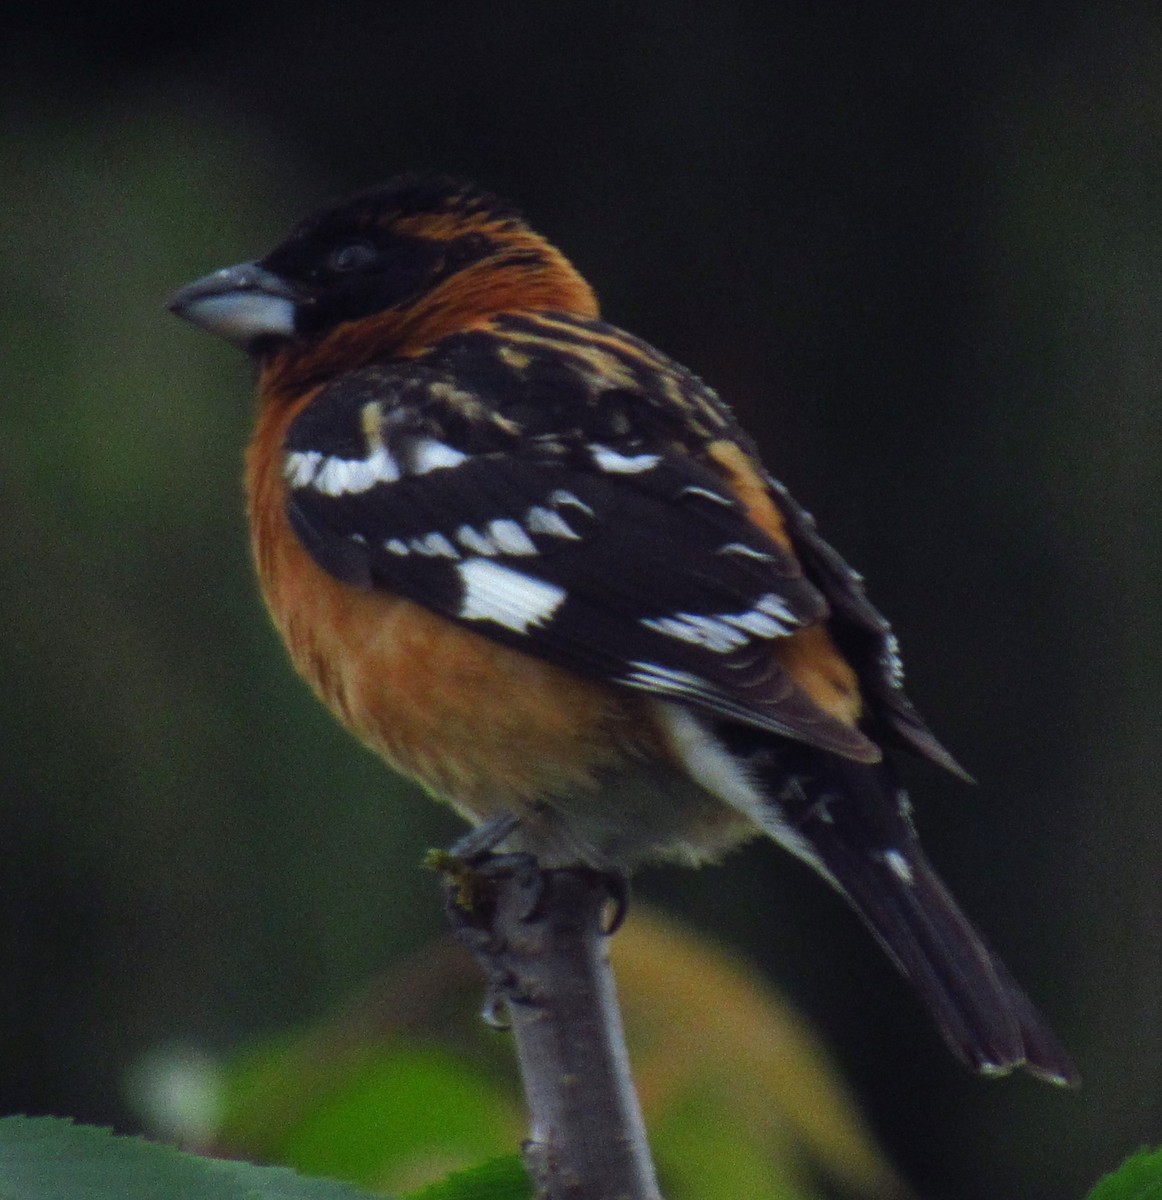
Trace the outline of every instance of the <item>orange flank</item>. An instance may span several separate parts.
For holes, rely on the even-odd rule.
[[[739,500],[743,503],[752,522],[794,557],[794,550],[782,516],[774,504],[770,492],[749,456],[733,441],[721,439],[710,443],[706,450],[707,454],[726,474],[729,486]]]
[[[774,652],[782,668],[820,709],[847,725],[855,726],[861,717],[863,707],[856,673],[841,654],[825,626],[815,624],[774,643]],[[707,448],[708,455],[726,473],[731,490],[745,506],[752,522],[793,556],[794,550],[783,517],[774,504],[770,492],[750,459],[735,442],[718,439]]]
[[[837,649],[827,629],[820,624],[801,630],[774,644],[774,653],[784,671],[811,699],[815,704],[829,715],[849,726],[856,726],[862,713],[862,699],[855,673]]]

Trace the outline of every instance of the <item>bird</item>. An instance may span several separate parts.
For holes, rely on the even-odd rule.
[[[466,179],[425,173],[405,175],[322,206],[262,259],[217,270],[174,293],[171,312],[246,351],[256,367],[258,415],[244,459],[252,554],[265,603],[295,667],[335,716],[376,754],[480,829],[503,827],[505,848],[533,855],[542,866],[587,866],[626,877],[643,863],[713,863],[738,844],[764,834],[811,867],[848,901],[919,995],[951,1051],[977,1074],[1006,1075],[1018,1067],[1056,1085],[1078,1081],[1070,1058],[1035,1007],[958,906],[926,858],[893,759],[902,750],[964,777],[905,694],[897,640],[856,573],[821,536],[812,517],[764,467],[755,444],[712,388],[666,354],[603,319],[592,287],[557,247],[534,230],[515,206]]]

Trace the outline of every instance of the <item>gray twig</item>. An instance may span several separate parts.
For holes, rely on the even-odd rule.
[[[603,916],[609,897],[608,879],[584,868],[540,871],[528,861],[500,858],[480,869],[445,865],[449,915],[457,936],[479,960],[490,982],[486,1014],[504,1008],[515,1039],[532,1124],[523,1155],[540,1197],[550,1200],[661,1200],[638,1100],[633,1086],[611,968],[608,961]]]

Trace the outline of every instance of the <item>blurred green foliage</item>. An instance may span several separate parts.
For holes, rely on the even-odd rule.
[[[512,1154],[488,1161],[467,1171],[453,1172],[443,1179],[415,1192],[410,1200],[532,1200],[532,1186],[518,1155]]]
[[[297,1038],[252,1054],[249,1066],[232,1083],[227,1118],[219,1136],[230,1151],[292,1166],[304,1173],[341,1178],[386,1192],[408,1191],[518,1146],[523,1129],[519,1105],[509,1089],[482,1075],[452,1049],[394,1039],[355,1047],[335,1061],[314,1061],[313,1047]]]
[[[1143,1150],[1131,1156],[1118,1168],[1103,1178],[1089,1194],[1086,1200],[1159,1200],[1162,1196],[1162,1150]]]
[[[840,1079],[815,1037],[792,1009],[749,971],[693,935],[639,905],[610,945],[630,1052],[663,1191],[671,1200],[813,1200],[826,1194],[824,1179],[845,1196],[900,1200],[908,1194],[875,1146]],[[211,1149],[216,1153],[282,1163],[308,1174],[336,1177],[392,1193],[405,1192],[518,1145],[526,1130],[512,1046],[476,1016],[481,985],[471,960],[448,938],[423,950],[321,1026],[256,1047],[228,1074],[223,1122]]]
[[[8,1200],[52,1200],[67,1195],[72,1200],[151,1200],[160,1195],[182,1196],[183,1200],[354,1200],[372,1195],[333,1180],[306,1177],[281,1168],[186,1154],[136,1138],[112,1138],[109,1131],[53,1118],[0,1118],[0,1168]],[[531,1200],[532,1188],[518,1156],[510,1153],[452,1173],[409,1194],[411,1200]],[[754,1176],[738,1170],[737,1149],[715,1119],[713,1127],[693,1130],[693,1142],[703,1148],[718,1136],[723,1143],[721,1156],[698,1155],[699,1189],[688,1193],[689,1177],[675,1195],[771,1197],[775,1200],[793,1200],[804,1193],[780,1187],[776,1192],[753,1188]],[[1162,1195],[1162,1152],[1145,1150],[1133,1155],[1098,1183],[1086,1200],[1153,1200]],[[342,1164],[344,1146],[340,1143],[331,1158]],[[398,1081],[408,1091],[406,1067]]]

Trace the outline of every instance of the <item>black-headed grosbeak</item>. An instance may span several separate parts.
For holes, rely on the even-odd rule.
[[[922,996],[953,1052],[978,1072],[1000,1075],[1019,1065],[1056,1084],[1075,1080],[1070,1061],[1033,1006],[962,914],[920,850],[908,800],[883,750],[900,746],[962,775],[904,695],[895,639],[852,571],[759,461],[754,445],[711,389],[656,349],[601,320],[594,292],[563,255],[492,194],[447,178],[407,177],[322,209],[261,261],[219,270],[174,295],[171,310],[247,350],[258,366],[259,417],[245,462],[251,536],[262,592],[296,667],[339,719],[383,758],[477,824],[511,814],[519,824],[506,845],[532,852],[543,865],[587,864],[626,873],[644,860],[706,861],[761,831],[808,863],[847,898]]]

